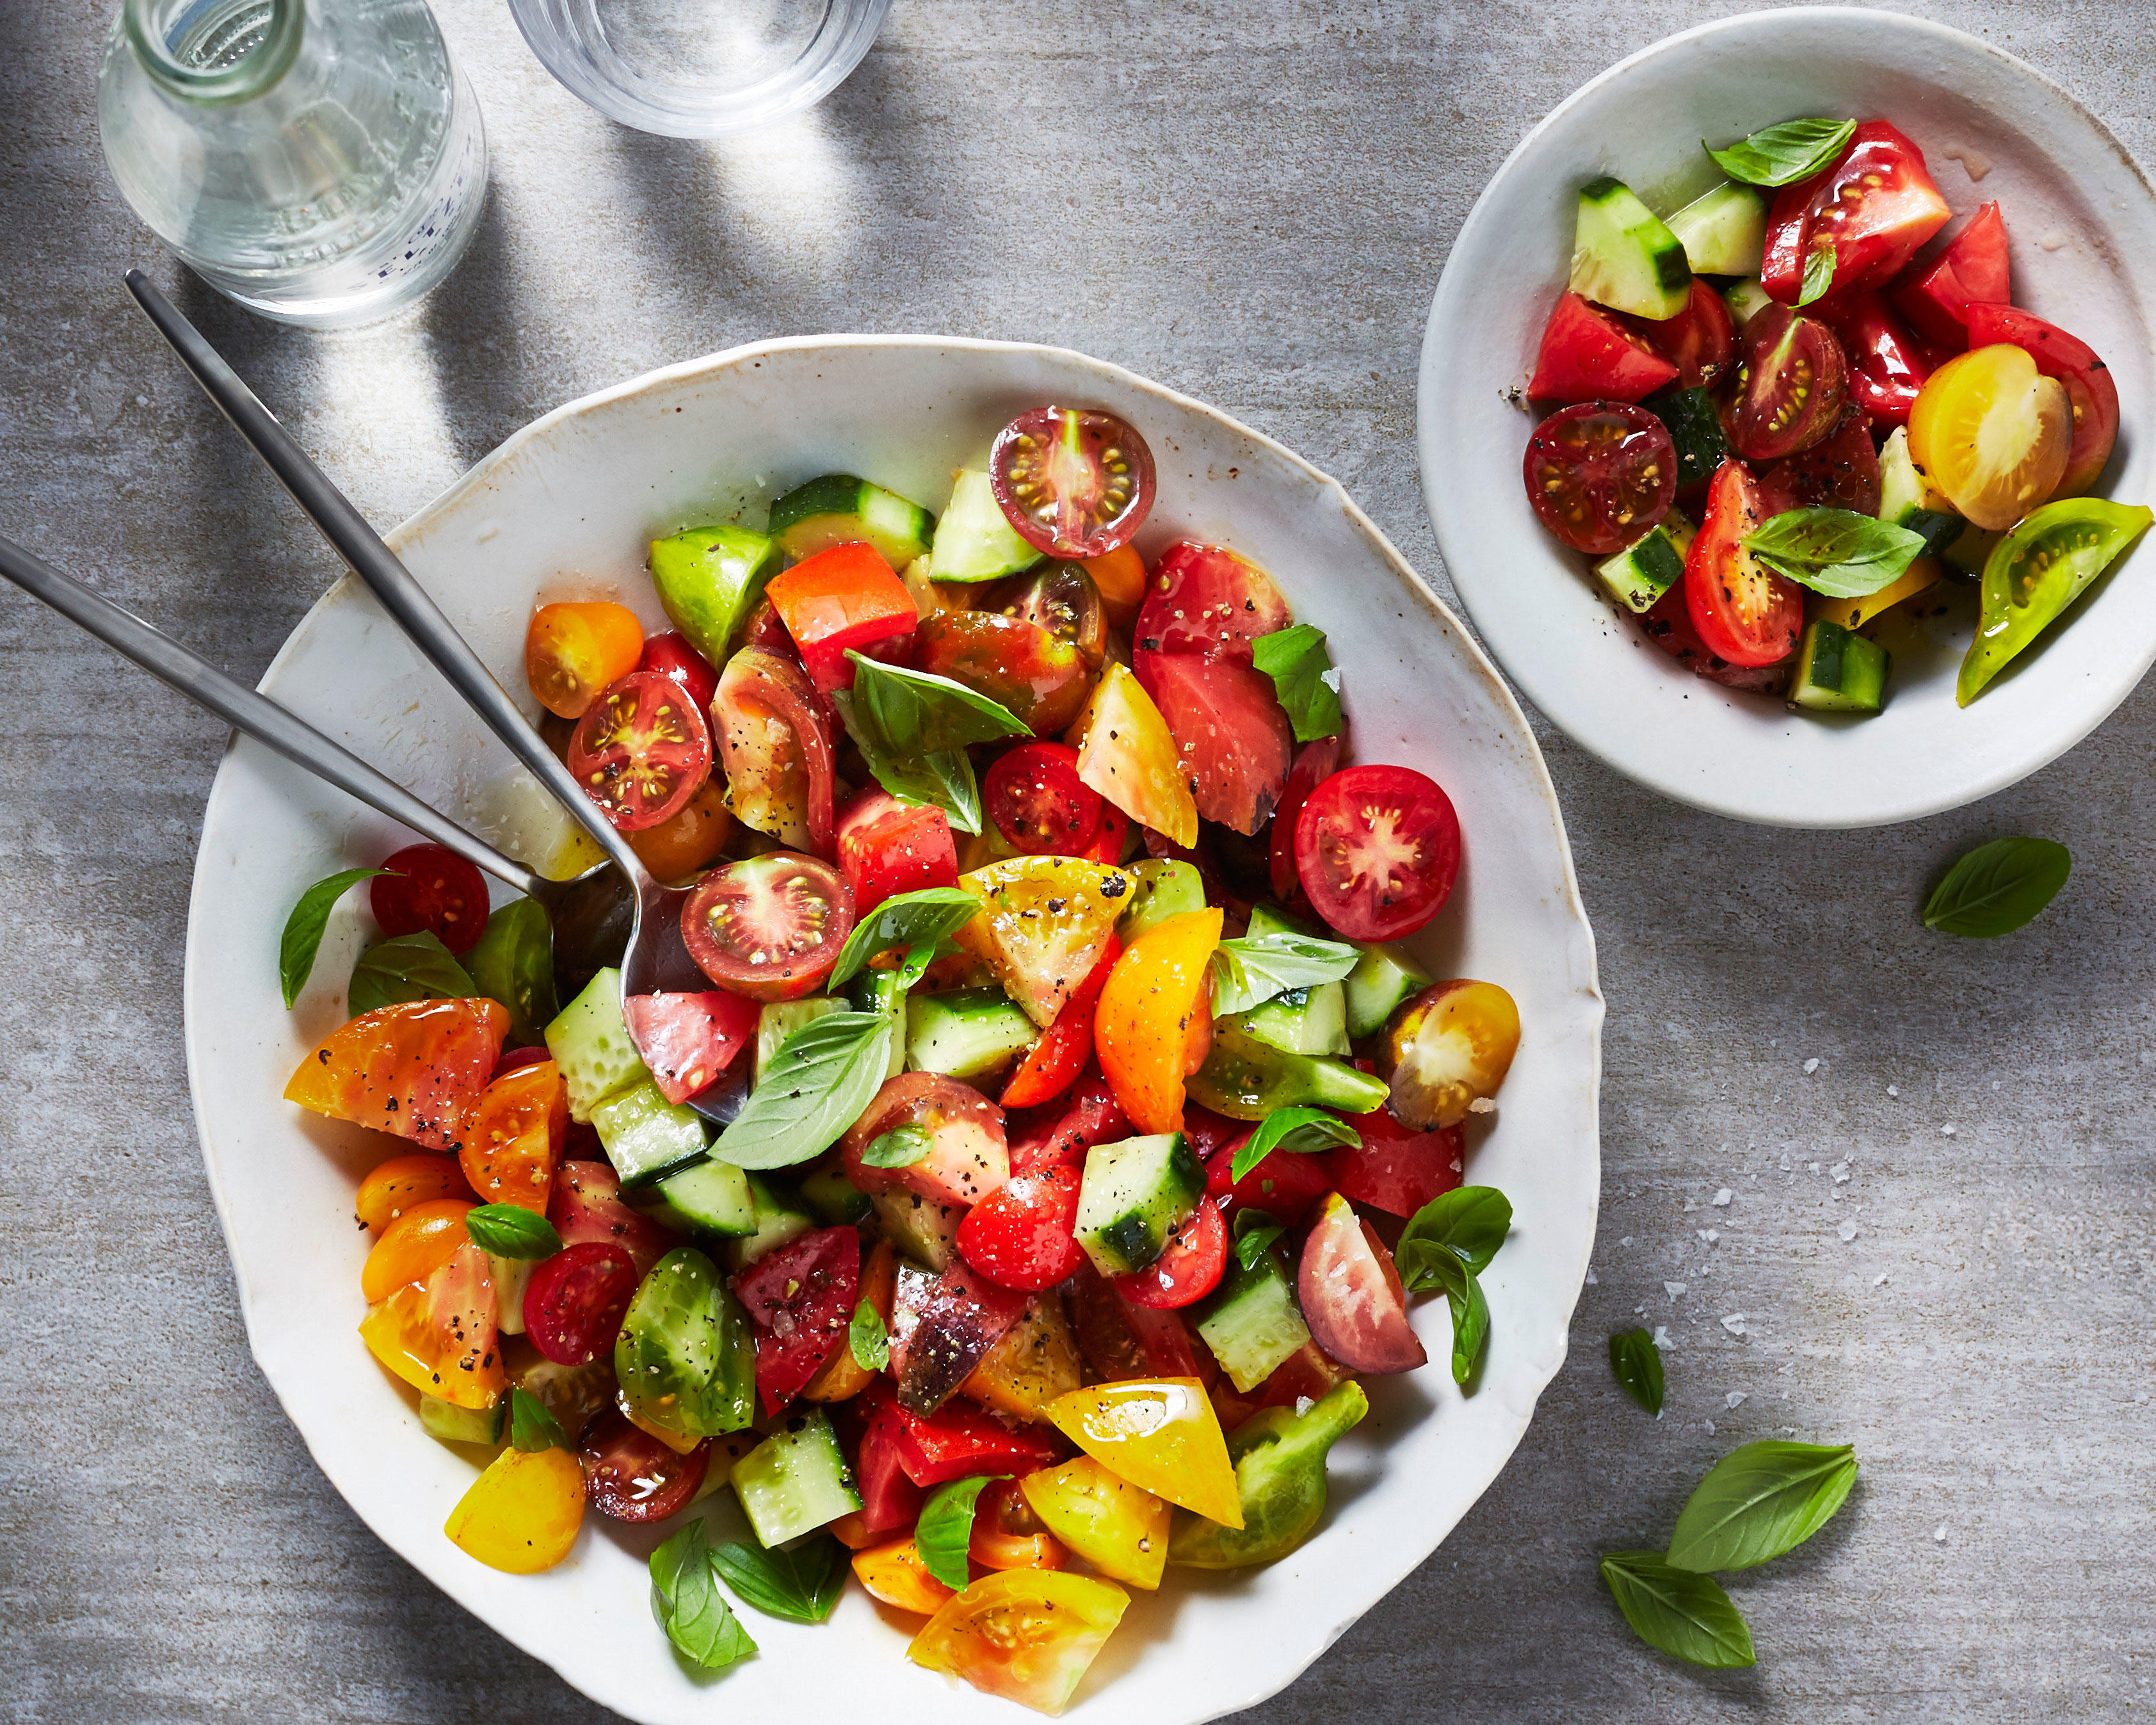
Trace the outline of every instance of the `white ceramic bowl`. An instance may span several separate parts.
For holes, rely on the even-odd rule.
[[[1935,23],[1886,12],[1833,7],[1752,13],[1686,30],[1631,56],[1582,87],[1527,135],[1492,179],[1462,228],[1436,291],[1420,362],[1418,437],[1424,491],[1447,569],[1481,636],[1527,698],[1581,745],[1629,776],[1681,801],[1743,820],[1808,828],[1870,826],[1938,812],[1994,793],[2048,763],[2101,723],[2156,660],[2156,551],[2138,549],[1967,710],[1954,704],[1955,672],[1973,628],[1973,607],[1933,622],[1896,657],[1883,714],[1865,719],[1800,717],[1771,698],[1729,692],[1684,671],[1616,615],[1581,559],[1542,530],[1526,499],[1521,462],[1533,420],[1506,394],[1526,384],[1543,325],[1565,283],[1578,184],[1605,172],[1625,180],[1657,209],[1674,209],[1721,178],[1702,148],[1799,115],[1888,119],[1917,143],[1958,219],[1984,199],[1999,200],[2011,237],[2015,301],[2083,337],[2111,366],[2123,404],[2119,445],[2099,490],[2127,502],[2156,496],[2156,371],[2142,284],[2156,281],[2156,196],[2112,134],[2056,85],[1998,48]]]
[[[1157,454],[1160,488],[1147,548],[1180,533],[1235,544],[1273,570],[1297,610],[1336,642],[1360,757],[1417,765],[1446,785],[1466,833],[1462,884],[1419,944],[1437,973],[1497,980],[1519,1001],[1525,1034],[1491,1130],[1471,1153],[1469,1176],[1512,1197],[1517,1231],[1486,1279],[1496,1324],[1483,1386],[1463,1399],[1448,1378],[1449,1327],[1441,1301],[1420,1310],[1433,1366],[1373,1385],[1373,1415],[1339,1452],[1329,1525],[1292,1559],[1240,1579],[1174,1579],[1158,1597],[1138,1596],[1073,1710],[1127,1725],[1188,1725],[1253,1704],[1281,1688],[1434,1548],[1498,1473],[1561,1361],[1597,1215],[1599,1000],[1593,949],[1552,786],[1522,716],[1484,657],[1334,481],[1222,415],[1111,366],[1045,348],[905,337],[823,337],[752,347],[654,373],[557,410],[520,434],[392,537],[407,562],[506,686],[520,690],[522,634],[535,600],[608,592],[659,623],[642,557],[649,537],[749,508],[814,474],[844,468],[935,501],[1015,412],[1051,399],[1107,407],[1141,427]],[[456,1600],[590,1696],[641,1722],[775,1719],[856,1697],[894,1725],[1014,1719],[1013,1706],[946,1683],[904,1661],[909,1624],[855,1591],[821,1628],[750,1617],[762,1655],[706,1684],[684,1674],[650,1618],[644,1561],[656,1537],[593,1517],[572,1558],[549,1574],[516,1578],[479,1566],[443,1537],[442,1522],[475,1475],[471,1463],[420,1432],[411,1395],[370,1362],[355,1331],[365,1237],[352,1225],[356,1180],[393,1141],[309,1115],[279,1099],[293,1066],[342,1016],[342,981],[363,939],[361,893],[340,909],[298,1011],[283,1011],[275,983],[280,925],[304,884],[341,867],[377,859],[409,836],[244,739],[222,765],[207,808],[187,944],[187,1040],[198,1125],[255,1356],[325,1473],[381,1537]],[[350,577],[297,627],[262,687],[444,808],[537,858],[562,826]]]

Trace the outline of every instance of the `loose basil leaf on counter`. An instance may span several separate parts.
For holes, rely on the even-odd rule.
[[[1800,118],[1768,126],[1722,150],[1702,144],[1716,164],[1733,179],[1757,186],[1778,188],[1806,178],[1831,165],[1846,147],[1856,127],[1854,121],[1836,121],[1821,118]]]
[[[1235,1153],[1230,1166],[1230,1183],[1239,1183],[1272,1152],[1313,1153],[1341,1147],[1358,1148],[1362,1142],[1359,1134],[1337,1117],[1313,1107],[1291,1107],[1270,1114]]]
[[[1239,1211],[1235,1224],[1235,1249],[1239,1263],[1245,1271],[1254,1269],[1270,1246],[1285,1233],[1284,1226],[1264,1210],[1252,1208]]]
[[[1213,1011],[1217,1017],[1246,1012],[1283,993],[1341,980],[1352,971],[1362,954],[1350,944],[1285,931],[1221,940],[1214,952]]]
[[[1610,1336],[1608,1343],[1613,1374],[1628,1395],[1644,1410],[1659,1415],[1665,1398],[1664,1368],[1657,1346],[1648,1331],[1643,1327]]]
[[[846,656],[855,668],[851,698],[856,713],[887,754],[900,758],[957,750],[1007,736],[1030,736],[1030,729],[1002,704],[952,679],[932,673],[894,667],[849,649]]]
[[[865,1297],[858,1303],[849,1326],[848,1338],[849,1349],[856,1364],[865,1372],[880,1372],[889,1366],[890,1351],[887,1329],[881,1316]]]
[[[478,940],[463,957],[464,965],[479,992],[501,1003],[509,1011],[512,1040],[521,1044],[536,1045],[542,1041],[544,1027],[557,1014],[552,924],[543,907],[530,898],[518,897],[493,909]]]
[[[1324,633],[1310,625],[1299,625],[1255,638],[1252,643],[1254,668],[1272,679],[1280,703],[1290,719],[1295,740],[1306,742],[1336,735],[1342,727],[1342,713],[1338,695],[1339,673],[1332,665]]]
[[[563,1428],[537,1397],[520,1387],[511,1390],[511,1443],[518,1452],[533,1453],[552,1448],[572,1450]]]
[[[963,888],[936,887],[901,893],[885,900],[855,925],[847,939],[824,986],[834,992],[875,957],[887,950],[935,943],[956,932],[982,910],[982,900]]]
[[[1777,1440],[1763,1440],[1743,1445],[1714,1465],[1686,1502],[1671,1538],[1666,1560],[1675,1569],[1702,1572],[1744,1569],[1781,1555],[1808,1539],[1837,1511],[1855,1482],[1859,1467],[1851,1445],[1825,1446]]]
[[[721,1593],[716,1579],[715,1564],[702,1521],[691,1522],[655,1549],[649,1561],[652,1613],[678,1653],[689,1663],[706,1670],[721,1670],[758,1650]]]
[[[891,1019],[881,1013],[842,1011],[818,1017],[790,1035],[737,1117],[711,1148],[712,1156],[745,1169],[762,1170],[793,1166],[821,1154],[860,1117],[882,1084],[888,1066]]]
[[[309,886],[290,913],[280,940],[280,972],[285,1006],[291,1009],[310,976],[332,909],[348,888],[360,882],[389,872],[377,868],[356,868],[336,873]]]
[[[968,1555],[978,1496],[988,1483],[1004,1475],[983,1475],[954,1480],[934,1488],[920,1513],[914,1538],[923,1564],[934,1577],[955,1590],[963,1591],[970,1580]]]
[[[1511,1226],[1512,1211],[1509,1201],[1495,1187],[1464,1186],[1442,1194],[1421,1208],[1404,1227],[1394,1256],[1404,1280],[1408,1276],[1407,1256],[1435,1249],[1450,1250],[1478,1275],[1486,1269],[1503,1244]],[[1438,1284],[1409,1282],[1411,1290],[1424,1291]]]
[[[942,809],[953,826],[971,835],[981,832],[982,811],[979,791],[971,760],[963,749],[947,749],[904,759],[879,734],[850,692],[838,689],[829,696],[845,728],[882,789],[904,800]]]
[[[827,1619],[841,1594],[845,1569],[839,1562],[840,1546],[829,1534],[819,1534],[789,1549],[761,1549],[737,1542],[723,1542],[711,1548],[710,1561],[721,1579],[745,1604],[773,1616],[804,1623],[819,1623]]]
[[[467,999],[480,992],[468,972],[434,933],[424,930],[380,942],[363,953],[355,965],[347,990],[347,1011],[353,1018],[387,1005],[430,998]]]
[[[1778,574],[1830,598],[1866,597],[1892,584],[1925,548],[1922,534],[1847,509],[1804,507],[1778,513],[1743,538],[1743,547],[1754,559]]]
[[[1993,840],[1967,852],[1954,863],[1928,898],[1921,915],[1925,925],[1935,931],[1972,938],[1997,938],[2024,926],[2044,909],[2067,882],[2071,868],[2071,854],[2064,846],[2046,839],[2022,836]]]
[[[564,1249],[561,1236],[547,1218],[521,1206],[506,1203],[482,1204],[466,1213],[464,1221],[471,1239],[485,1251],[502,1257],[526,1260],[547,1258]]]
[[[1629,1624],[1646,1644],[1687,1662],[1713,1668],[1749,1667],[1757,1662],[1748,1626],[1722,1588],[1709,1576],[1673,1568],[1659,1554],[1644,1550],[1610,1553],[1601,1561],[1600,1572]]]
[[[905,1125],[880,1134],[868,1145],[861,1153],[861,1162],[865,1167],[896,1168],[910,1166],[925,1158],[935,1145],[932,1134],[918,1125]]]
[[[1815,302],[1825,296],[1834,286],[1837,259],[1834,243],[1830,237],[1823,235],[1815,241],[1804,262],[1800,290],[1796,303],[1800,307]]]

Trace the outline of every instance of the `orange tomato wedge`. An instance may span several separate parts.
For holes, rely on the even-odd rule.
[[[645,644],[642,626],[634,613],[618,603],[600,602],[548,604],[536,610],[528,626],[526,649],[526,679],[536,698],[549,711],[563,718],[579,718],[604,687],[639,667]]]
[[[498,1332],[497,1298],[484,1251],[467,1240],[422,1284],[403,1283],[371,1306],[359,1329],[369,1349],[386,1368],[420,1390],[465,1408],[491,1408],[508,1387]]]
[[[520,1068],[490,1083],[476,1099],[459,1160],[470,1185],[483,1203],[513,1203],[543,1215],[547,1208],[556,1166],[566,1141],[569,1123],[567,1093],[557,1064],[550,1060]]]
[[[406,1002],[378,1008],[340,1027],[301,1062],[285,1088],[285,1099],[318,1113],[404,1137],[433,1149],[454,1151],[461,1145],[469,1105],[487,1084],[510,1028],[507,1009],[490,999]]]
[[[1082,1450],[1119,1477],[1161,1498],[1232,1528],[1244,1527],[1241,1499],[1219,1420],[1202,1383],[1195,1378],[1151,1378],[1091,1386],[1060,1397],[1044,1410],[1050,1420]]]
[[[907,1655],[916,1664],[960,1677],[976,1688],[1051,1714],[1061,1712],[1128,1605],[1128,1594],[1109,1582],[1066,1572],[1014,1570],[987,1576],[944,1603],[912,1641]]]
[[[1100,556],[1079,561],[1094,583],[1112,626],[1128,630],[1144,602],[1147,574],[1142,559],[1132,546],[1126,545]]]
[[[356,1218],[373,1233],[380,1234],[406,1210],[434,1200],[451,1198],[475,1202],[457,1160],[437,1153],[415,1152],[393,1156],[377,1165],[363,1178],[355,1200]]]
[[[952,1589],[928,1572],[913,1537],[910,1537],[855,1552],[850,1563],[856,1575],[873,1598],[897,1609],[929,1616],[955,1596]]]
[[[1219,941],[1224,914],[1218,907],[1170,916],[1145,931],[1123,952],[1101,991],[1095,1014],[1095,1040],[1100,1063],[1118,1102],[1139,1133],[1150,1135],[1183,1130],[1186,1076],[1204,1059],[1210,1038],[1209,960]]]

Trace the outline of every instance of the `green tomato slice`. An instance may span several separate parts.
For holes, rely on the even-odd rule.
[[[2071,497],[2047,503],[2031,512],[1994,548],[1983,569],[1979,626],[1958,675],[1958,704],[1968,706],[2000,670],[2048,627],[2156,518],[2156,511],[2092,497]]]

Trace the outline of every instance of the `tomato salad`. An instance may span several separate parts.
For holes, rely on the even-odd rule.
[[[1862,714],[1881,710],[1890,663],[1876,626],[1885,612],[1917,612],[1954,580],[1978,579],[1979,620],[1956,690],[1967,706],[2150,524],[2151,511],[2093,496],[2119,430],[2119,394],[2104,362],[2077,337],[2013,305],[2005,214],[1985,202],[1941,250],[1917,256],[1950,219],[1919,149],[1889,121],[1804,119],[1777,124],[1710,155],[1727,180],[1662,219],[1619,180],[1600,178],[1580,191],[1570,280],[1544,330],[1527,395],[1556,408],[1532,432],[1523,465],[1528,498],[1545,528],[1589,559],[1604,590],[1652,641],[1693,671],[1732,687],[1784,695],[1795,710]]]
[[[754,1650],[726,1599],[808,1621],[829,1614],[846,1574],[913,1628],[912,1660],[1050,1712],[1065,1704],[1128,1601],[1175,1564],[1223,1570],[1274,1562],[1322,1520],[1327,1452],[1367,1409],[1360,1379],[1424,1366],[1409,1297],[1441,1292],[1454,1313],[1453,1375],[1472,1384],[1490,1329],[1480,1282],[1511,1215],[1501,1193],[1462,1184],[1470,1118],[1490,1112],[1521,1035],[1512,996],[1490,981],[1433,979],[1397,946],[1442,910],[1461,863],[1460,823],[1443,788],[1408,767],[1353,761],[1327,646],[1255,562],[1226,547],[1177,541],[1145,561],[1131,543],[1152,504],[1153,464],[1137,430],[1105,413],[1048,406],[1013,421],[940,514],[854,475],[825,475],[778,498],[765,530],[713,523],[654,542],[648,567],[674,631],[649,638],[627,608],[600,599],[540,607],[527,635],[528,682],[572,772],[660,878],[683,885],[681,935],[707,987],[624,998],[619,971],[603,969],[559,1006],[546,917],[524,899],[493,907],[470,865],[427,845],[387,857],[368,888],[382,935],[353,973],[351,1018],[300,1063],[287,1098],[404,1141],[362,1183],[363,1339],[439,1439],[495,1451],[445,1529],[479,1563],[526,1573],[567,1558],[588,1511],[640,1525],[683,1519],[652,1558],[654,1610],[681,1656],[714,1667]],[[693,1505],[731,1488],[753,1539],[713,1545]],[[310,940],[357,871],[319,883],[293,917]],[[747,1077],[747,1090],[717,1135],[696,1106]]]

